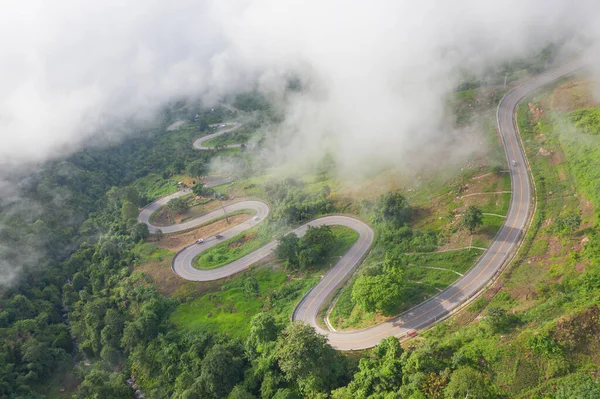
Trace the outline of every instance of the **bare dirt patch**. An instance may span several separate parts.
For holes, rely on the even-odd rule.
[[[228,245],[229,248],[235,248],[240,247],[246,243],[256,238],[257,237],[257,233],[253,232],[255,233],[250,233],[245,235],[239,239],[233,242]]]
[[[338,197],[345,198],[363,198],[369,200],[375,200],[382,194],[389,191],[397,190],[406,185],[408,180],[398,172],[392,170],[388,170],[366,179],[362,179],[354,184],[349,183],[340,188],[337,194]]]
[[[157,289],[160,292],[164,295],[171,295],[183,285],[187,283],[187,281],[182,279],[173,272],[171,268],[171,259],[170,258],[165,258],[159,261],[151,261],[143,264],[136,268],[136,271],[140,271],[149,277],[151,282]]]
[[[528,106],[533,118],[533,122],[537,122],[543,115],[544,112],[542,108],[541,107],[537,107],[532,103],[528,103]]]
[[[240,214],[229,217],[229,224],[223,219],[209,225],[178,234],[174,234],[165,236],[159,242],[155,242],[156,245],[164,249],[175,252],[198,239],[209,237],[221,232],[234,226],[244,222],[253,216],[249,214]]]
[[[144,273],[150,278],[151,282],[163,295],[172,296],[183,298],[190,296],[196,297],[208,292],[218,290],[223,283],[229,281],[233,276],[222,280],[210,282],[193,282],[182,279],[173,272],[171,266],[172,256],[166,256],[160,259],[147,262],[137,267],[136,270]],[[208,237],[214,235],[241,223],[242,223],[253,216],[246,213],[229,217],[230,224],[225,220],[219,220],[212,224],[179,234],[168,235],[162,238],[160,242],[157,242],[155,236],[149,240],[159,247],[172,252],[176,252],[198,239]]]
[[[171,266],[171,258],[158,261],[150,261],[136,268],[136,271],[140,271],[149,277],[151,283],[162,295],[176,297],[180,299],[184,299],[188,297],[199,297],[207,293],[219,290],[223,284],[238,276],[237,274],[224,279],[206,282],[197,282],[184,280],[173,272]]]
[[[577,262],[575,266],[575,270],[580,273],[585,272],[586,268],[587,262]]]
[[[561,252],[563,248],[561,243],[559,239],[555,237],[551,237],[548,241],[549,247],[548,253],[553,256],[559,255]]]
[[[172,218],[166,206],[162,207],[152,218],[151,223],[157,226],[166,226],[183,222],[197,217],[212,211],[220,207],[219,201],[214,200],[204,204],[191,207],[183,213]]]
[[[550,159],[551,159],[552,166],[553,165],[558,165],[562,163],[564,159],[564,155],[563,155],[562,151],[554,151]]]
[[[600,103],[594,97],[594,92],[598,92],[599,86],[599,82],[581,79],[573,79],[561,85],[555,89],[552,95],[551,106],[554,109],[560,111],[571,111],[577,109],[589,107],[594,107],[600,105]]]
[[[594,209],[592,203],[586,199],[581,198],[579,208],[581,212],[582,222],[580,228],[585,229],[594,226]]]
[[[553,153],[552,151],[545,149],[542,147],[540,147],[539,151],[538,151],[540,155],[547,157],[547,156],[551,156]]]

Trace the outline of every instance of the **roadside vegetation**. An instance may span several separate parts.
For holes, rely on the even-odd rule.
[[[232,131],[213,138],[204,142],[203,145],[207,147],[217,147],[226,146],[234,144],[247,144],[252,138],[257,136],[257,132],[262,126],[259,121],[245,122],[244,125]],[[256,141],[260,143],[260,140]]]
[[[273,240],[273,233],[265,226],[262,228],[256,228],[248,230],[205,251],[194,259],[193,264],[195,268],[203,270],[208,270],[217,268],[230,263],[258,249]]]
[[[448,398],[599,398],[600,336],[600,249],[598,234],[600,136],[595,133],[594,104],[565,108],[563,83],[524,102],[518,113],[524,144],[536,183],[537,212],[517,260],[497,282],[460,313],[405,344],[390,336],[372,350],[349,354],[336,353],[309,325],[288,322],[295,303],[356,240],[356,233],[337,227],[312,232],[305,238],[281,237],[288,249],[248,271],[216,283],[180,282],[169,269],[175,251],[194,240],[229,228],[224,219],[178,235],[149,236],[147,227],[136,222],[138,208],[177,189],[178,182],[194,187],[206,162],[225,157],[236,165],[238,181],[215,189],[221,195],[265,198],[273,208],[270,222],[282,230],[327,213],[349,212],[370,222],[377,232],[376,241],[363,266],[339,296],[329,318],[342,329],[371,325],[443,289],[474,263],[499,226],[508,205],[507,181],[502,158],[494,150],[498,144],[487,124],[491,154],[447,178],[422,175],[414,185],[402,185],[382,172],[351,192],[324,169],[287,179],[265,174],[264,165],[247,152],[193,151],[190,142],[206,132],[207,125],[238,117],[225,107],[201,112],[197,117],[183,105],[165,111],[164,120],[152,133],[129,140],[119,147],[83,151],[68,159],[48,164],[20,186],[22,197],[39,205],[39,214],[20,206],[0,204],[2,248],[2,261],[12,262],[24,254],[12,248],[29,248],[45,255],[34,259],[26,277],[16,282],[0,298],[0,398],[133,398],[135,392],[127,384],[128,378],[148,398],[331,398],[335,399]],[[231,100],[240,112],[255,112],[265,121],[277,121],[265,98],[250,93]],[[480,105],[481,84],[472,82],[457,99]],[[527,67],[512,66],[509,81]],[[471,107],[464,106],[465,117],[456,123],[468,123]],[[489,95],[491,108],[501,89]],[[178,130],[165,129],[182,119]],[[234,215],[235,224],[250,216]]]
[[[261,265],[222,285],[219,291],[212,292],[201,297],[179,306],[172,315],[171,320],[177,328],[185,330],[197,330],[215,332],[224,332],[236,338],[246,338],[250,330],[248,319],[259,313],[268,313],[273,315],[278,322],[284,324],[289,318],[295,306],[304,294],[318,282],[321,274],[356,242],[358,234],[351,229],[341,226],[334,226],[329,229],[331,236],[331,244],[325,254],[299,270],[283,267],[273,259],[267,260],[265,265]]]

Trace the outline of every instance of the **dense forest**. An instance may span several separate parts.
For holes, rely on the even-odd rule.
[[[506,398],[514,396],[496,376],[503,355],[498,353],[498,343],[526,322],[525,317],[509,313],[505,307],[476,302],[473,306],[482,308],[482,321],[456,333],[445,324],[433,329],[422,338],[403,346],[394,337],[386,338],[374,350],[347,354],[335,351],[312,328],[301,323],[283,323],[268,312],[251,317],[249,336],[241,341],[225,334],[176,330],[168,319],[179,301],[161,294],[134,266],[138,260],[133,248],[149,236],[147,226],[136,222],[137,209],[156,197],[131,185],[137,179],[153,174],[167,179],[184,171],[196,176],[217,153],[194,151],[189,143],[208,130],[208,125],[227,119],[227,110],[205,113],[182,129],[170,132],[164,128],[177,119],[194,120],[188,110],[175,108],[164,115],[164,122],[151,131],[111,148],[85,150],[65,159],[49,163],[19,183],[19,200],[1,204],[0,255],[8,264],[21,266],[21,277],[0,298],[0,398],[52,398],[59,387],[67,385],[62,376],[73,375],[74,398],[133,398],[142,391],[145,398],[228,398],[232,399],[351,398],[393,399],[408,398]],[[363,202],[361,211],[378,227],[378,237],[373,252],[386,255],[383,263],[366,268],[357,276],[350,299],[364,307],[386,311],[395,308],[405,283],[406,251],[437,247],[438,236],[409,228],[413,209],[400,192],[389,192],[373,202]],[[539,357],[552,367],[546,382],[528,391],[531,398],[600,398],[600,388],[590,373],[567,358],[570,345],[595,339],[600,332],[599,311],[591,299],[581,303],[582,315],[528,335],[523,347],[532,363]],[[300,182],[287,179],[267,185],[265,191],[274,207],[273,218],[295,224],[335,210],[326,187],[316,194],[305,193]],[[302,239],[290,235],[281,238],[278,254],[291,269],[302,269],[324,255],[332,233],[326,229],[315,229]],[[585,290],[586,299],[598,292],[597,271],[552,287],[553,292],[574,297],[574,290]],[[235,101],[236,107],[254,111],[264,109],[264,99],[243,95]],[[596,259],[597,243],[594,238],[583,255]],[[244,154],[234,154],[240,164],[251,164]],[[582,327],[569,335],[569,326]],[[477,225],[476,221],[464,221],[465,226]]]

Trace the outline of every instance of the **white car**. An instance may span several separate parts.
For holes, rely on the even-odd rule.
[[[516,161],[514,160],[512,160],[512,165],[515,166],[516,166]]]
[[[197,241],[196,239],[196,244],[201,244],[205,241],[202,239],[198,239]]]
[[[256,215],[253,219],[256,221],[260,220],[259,219],[258,215],[257,217]]]

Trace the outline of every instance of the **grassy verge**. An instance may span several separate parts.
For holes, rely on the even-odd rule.
[[[265,266],[248,271],[241,276],[223,285],[220,291],[207,294],[197,299],[180,305],[172,315],[171,320],[177,328],[184,329],[210,331],[219,331],[235,337],[242,338],[247,335],[250,327],[248,321],[254,315],[260,312],[272,312],[281,320],[288,320],[291,315],[293,309],[302,296],[319,281],[324,268],[337,257],[345,253],[356,241],[358,234],[352,230],[336,225],[333,229],[336,239],[331,254],[331,258],[324,261],[322,265],[316,265],[304,274],[291,274],[278,266],[276,262],[270,261]],[[255,281],[258,287],[255,291],[251,289],[249,281]]]
[[[251,127],[243,126],[235,130],[221,135],[211,139],[203,143],[204,146],[211,147],[226,145],[246,143],[248,142],[255,130]]]
[[[435,295],[455,281],[471,267],[481,254],[481,250],[469,250],[445,252],[441,253],[437,252],[407,255],[409,265],[406,270],[408,282],[403,293],[403,297],[393,314],[398,314]],[[342,291],[335,306],[330,315],[330,321],[335,329],[349,330],[367,327],[378,323],[386,319],[378,313],[365,312],[353,303],[351,295],[352,283]]]
[[[209,212],[217,208],[219,204],[209,198],[200,198],[191,193],[179,197],[188,204],[189,208],[177,217],[178,224],[197,217]],[[160,226],[167,226],[173,224],[169,221],[167,224],[166,216],[168,212],[165,205],[154,211],[150,217],[150,222],[155,225]]]
[[[134,254],[138,257],[138,261],[140,264],[145,263],[151,261],[161,261],[167,258],[174,256],[174,253],[167,250],[161,248],[151,243],[147,242],[144,242],[137,245],[134,249]]]
[[[131,184],[143,195],[148,198],[149,202],[153,201],[164,196],[174,193],[178,190],[177,184],[180,180],[180,176],[174,176],[164,180],[159,174],[151,173],[137,180]]]
[[[239,234],[232,238],[213,247],[199,255],[194,261],[194,267],[203,270],[209,270],[224,266],[253,252],[273,240],[274,234],[272,230],[258,227]],[[358,234],[353,230],[340,226],[332,226],[332,230],[336,236],[336,240],[333,247],[331,248],[330,257],[335,257],[343,255],[349,246],[358,239]]]
[[[600,284],[590,284],[600,273],[597,254],[598,238],[593,228],[597,221],[595,211],[599,196],[597,186],[600,176],[600,137],[575,130],[564,122],[566,115],[549,107],[556,94],[555,87],[543,91],[522,103],[518,110],[518,121],[524,145],[536,184],[536,214],[519,255],[495,285],[472,304],[449,321],[428,331],[424,336],[439,339],[438,345],[460,345],[460,353],[478,353],[480,365],[485,363],[487,372],[506,398],[556,397],[552,387],[559,379],[573,372],[583,372],[598,376],[600,371],[600,346],[597,340],[588,338],[585,332],[600,328],[600,324],[594,310],[599,304]],[[489,331],[486,314],[491,307],[505,309],[513,323],[499,330]],[[559,217],[573,213],[580,214],[582,225],[573,231],[560,233],[556,231],[555,222]],[[533,337],[543,337],[548,348],[556,348],[551,352],[535,344]]]
[[[269,242],[273,239],[271,232],[264,229],[257,228],[253,228],[215,246],[200,254],[193,262],[194,267],[201,270],[208,270],[217,268],[228,264],[238,259],[255,251]]]

